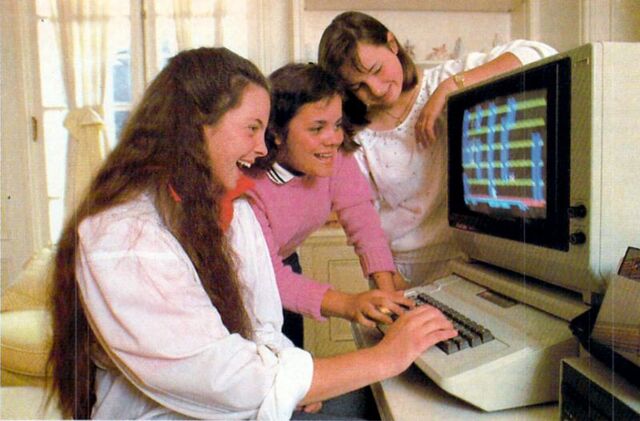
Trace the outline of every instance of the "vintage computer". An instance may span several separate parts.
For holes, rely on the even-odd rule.
[[[492,411],[558,400],[558,379],[561,359],[578,355],[578,344],[568,327],[568,322],[588,309],[606,289],[608,275],[613,273],[628,246],[640,243],[640,58],[640,43],[614,43],[601,42],[586,45],[548,58],[458,92],[448,99],[447,121],[449,165],[449,223],[469,260],[452,264],[452,274],[429,285],[414,288],[408,293],[418,301],[440,306],[456,321],[461,337],[428,350],[415,362],[439,387],[485,411]]]

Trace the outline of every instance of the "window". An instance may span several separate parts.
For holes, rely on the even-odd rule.
[[[111,0],[107,16],[92,16],[92,19],[108,19],[109,56],[106,84],[107,95],[104,106],[104,116],[110,146],[114,146],[132,107],[143,91],[145,86],[178,50],[179,42],[193,46],[224,46],[248,58],[255,58],[258,49],[256,6],[259,2],[255,0],[194,0],[181,2],[189,6],[189,10],[174,10],[174,6],[182,3],[174,0]],[[45,147],[50,237],[52,244],[58,240],[63,224],[68,133],[63,124],[68,109],[57,30],[57,13],[55,0],[33,0],[35,5],[35,16],[33,20],[37,43],[40,94],[37,119],[41,122]]]

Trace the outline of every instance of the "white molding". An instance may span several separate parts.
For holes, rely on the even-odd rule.
[[[343,0],[306,0],[305,10],[360,10],[375,11],[379,10],[394,11],[451,11],[474,12],[510,12],[520,4],[522,0],[409,0],[400,1],[394,0],[350,0],[347,2]]]
[[[264,72],[267,72],[271,65],[270,55],[267,51],[271,51],[270,39],[267,28],[266,22],[270,21],[271,7],[269,0],[256,0],[256,5],[255,9],[257,14],[256,20],[257,26],[257,31],[259,35],[257,39],[257,48],[258,50],[256,56],[258,63],[255,64]]]
[[[2,220],[1,224],[2,270],[2,285],[7,285],[24,263],[35,251],[48,243],[48,208],[46,189],[44,150],[41,133],[34,141],[31,123],[32,116],[38,117],[41,128],[41,109],[35,99],[39,90],[39,82],[37,78],[37,70],[32,63],[38,64],[35,33],[34,2],[9,2],[3,10],[3,14],[0,20],[0,39],[2,55],[0,75],[2,79],[2,99],[0,103],[1,118],[0,123],[1,134],[2,176]]]
[[[304,25],[304,20],[305,0],[290,0],[292,13],[292,28],[293,50],[293,60],[298,62],[304,59],[304,33],[303,29]]]
[[[613,3],[609,0],[581,0],[581,15],[583,18],[581,36],[581,41],[584,43],[598,41],[606,41],[612,39],[612,27],[611,23]]]
[[[531,40],[540,40],[541,36],[540,30],[541,24],[541,20],[540,11],[541,7],[540,0],[528,0],[526,7],[527,23],[526,37]]]
[[[23,55],[21,72],[23,85],[25,90],[23,94],[27,105],[26,113],[29,119],[33,116],[37,117],[37,139],[28,142],[27,153],[27,177],[30,209],[20,215],[23,219],[26,213],[30,219],[31,242],[30,253],[38,250],[46,245],[50,245],[49,218],[49,204],[47,190],[45,148],[43,137],[43,111],[40,99],[35,96],[41,92],[39,73],[39,58],[37,44],[37,27],[29,21],[31,16],[35,16],[35,5],[31,2],[27,2],[24,18],[19,21],[20,29],[28,35],[22,38],[20,48]],[[29,136],[32,140],[34,135],[29,128]],[[31,66],[35,62],[38,66]],[[30,125],[31,121],[25,123]]]

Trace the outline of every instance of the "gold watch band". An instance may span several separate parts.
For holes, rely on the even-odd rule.
[[[458,89],[460,89],[464,88],[465,84],[465,81],[464,72],[459,72],[461,73],[454,74],[452,78]]]

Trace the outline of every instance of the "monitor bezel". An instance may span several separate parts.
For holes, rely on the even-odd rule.
[[[568,211],[570,200],[570,174],[571,62],[568,57],[518,72],[490,81],[454,94],[448,98],[447,109],[449,164],[449,189],[448,202],[449,225],[455,228],[568,252],[569,246],[569,220]],[[547,203],[546,218],[542,219],[497,217],[472,210],[464,202],[462,175],[462,123],[465,110],[494,98],[539,89],[546,89],[547,97],[547,137],[545,169],[546,177],[546,197]]]

